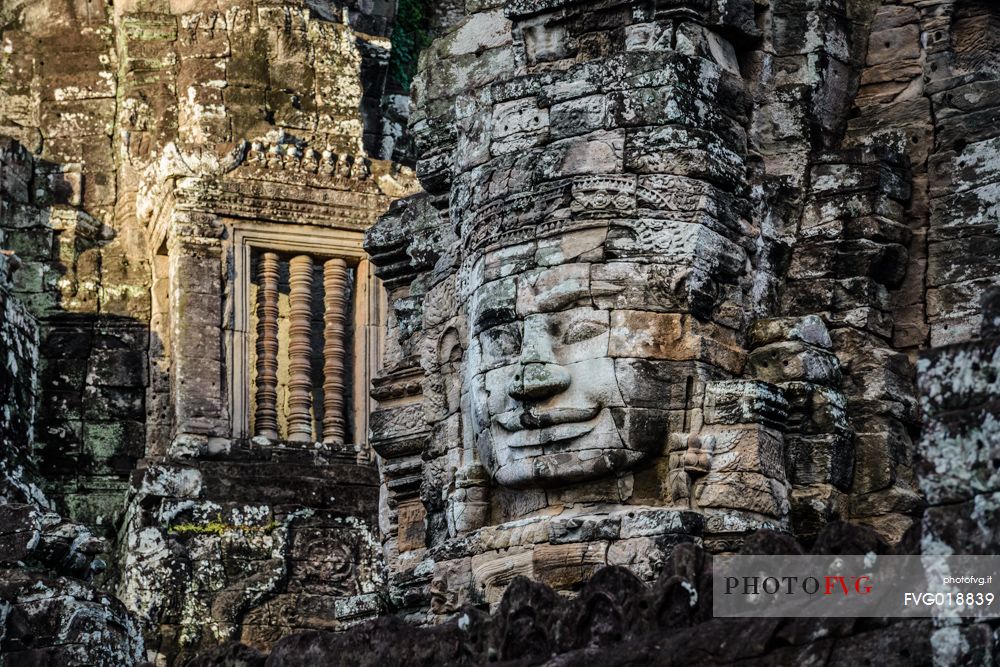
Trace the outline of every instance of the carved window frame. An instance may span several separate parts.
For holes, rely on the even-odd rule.
[[[252,343],[254,333],[250,327],[252,306],[249,302],[250,284],[253,278],[253,256],[255,251],[273,251],[281,253],[298,253],[327,258],[342,258],[356,271],[352,307],[354,331],[352,345],[354,368],[351,411],[354,415],[350,440],[358,449],[360,458],[371,458],[368,428],[368,421],[374,402],[370,396],[371,381],[378,369],[384,347],[385,320],[387,305],[385,291],[363,247],[364,231],[346,229],[306,227],[299,225],[265,223],[251,225],[236,223],[233,229],[232,327],[227,346],[227,356],[233,361],[229,365],[230,407],[233,440],[249,441],[253,435],[250,428],[251,355],[249,347]]]

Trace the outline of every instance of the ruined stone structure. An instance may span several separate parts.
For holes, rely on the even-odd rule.
[[[490,659],[563,660],[609,664],[622,642],[652,661],[819,660],[850,665],[855,636],[907,664],[907,637],[919,637],[939,659],[991,650],[990,626],[838,626],[821,642],[810,625],[731,625],[744,642],[686,654],[690,639],[727,633],[706,606],[680,604],[689,590],[708,591],[707,555],[743,549],[888,549],[987,554],[997,550],[998,314],[990,288],[999,285],[1000,9],[985,0],[557,0],[133,2],[5,0],[0,15],[0,664],[182,664],[231,657],[275,665],[337,660],[351,643],[371,642],[356,664],[417,657],[472,665]],[[388,632],[403,638],[380,654]]]
[[[93,576],[133,613],[126,634],[153,663],[181,664],[197,649],[235,638],[265,646],[295,629],[339,626],[380,612],[383,569],[376,527],[377,475],[367,437],[368,383],[378,364],[385,301],[361,246],[364,232],[394,199],[415,190],[407,168],[379,158],[400,156],[398,122],[381,110],[392,98],[390,43],[394,7],[251,3],[215,7],[152,3],[4,3],[0,131],[11,136],[3,145],[3,247],[14,251],[3,271],[21,263],[4,295],[13,384],[4,383],[4,478],[7,500],[36,507],[15,531],[25,537],[56,526],[89,557],[70,574]],[[30,641],[7,633],[4,650],[27,656],[68,641],[26,629]],[[74,538],[69,530],[88,530],[106,540]],[[87,571],[94,558],[109,565],[103,573]],[[4,562],[25,561],[16,550]]]
[[[865,32],[851,29],[843,4],[733,3],[529,2],[479,7],[426,50],[414,87],[413,134],[424,193],[398,206],[369,233],[368,246],[393,303],[386,373],[376,381],[373,445],[383,461],[387,557],[404,608],[445,614],[468,602],[497,602],[510,578],[522,574],[569,589],[600,565],[624,565],[649,581],[676,543],[695,540],[714,551],[736,548],[749,530],[789,530],[807,540],[832,520],[856,520],[897,541],[921,508],[910,465],[917,416],[910,361],[894,337],[894,297],[907,275],[913,178],[908,143],[854,138],[850,124],[853,93],[870,58]],[[879,20],[888,9],[854,19]]]

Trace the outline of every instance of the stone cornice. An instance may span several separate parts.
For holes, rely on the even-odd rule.
[[[155,201],[146,206],[149,230],[155,247],[161,247],[167,237],[169,222],[175,210],[205,213],[219,216],[285,224],[301,224],[363,231],[370,227],[395,198],[413,193],[417,182],[410,171],[384,161],[373,161],[366,157],[316,150],[302,142],[283,138],[275,142],[255,141],[246,146],[234,163],[228,163],[225,169],[196,171],[185,168],[188,161],[164,160],[151,169],[146,179],[150,186],[146,191]]]

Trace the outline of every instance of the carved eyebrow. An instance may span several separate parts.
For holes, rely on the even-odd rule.
[[[590,292],[589,275],[587,282],[570,278],[563,284],[559,290],[554,290],[539,296],[537,300],[538,306],[548,311],[558,311],[574,305],[579,306],[590,305]]]
[[[558,283],[541,286],[534,284],[528,288],[532,294],[535,307],[542,311],[558,311],[574,305],[590,305],[591,286],[590,265],[585,265],[576,264],[565,267],[558,274],[560,278]],[[550,269],[536,277],[536,280],[552,275],[556,270]]]
[[[470,300],[469,320],[475,334],[495,325],[516,320],[516,291],[512,289],[508,295],[497,289],[482,288],[482,292],[477,292]]]

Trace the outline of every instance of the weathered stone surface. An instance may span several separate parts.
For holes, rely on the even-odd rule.
[[[411,192],[409,171],[380,157],[412,162],[398,119],[381,108],[390,87],[398,109],[412,65],[390,61],[395,4],[380,1],[362,6],[268,7],[252,1],[220,9],[193,3],[119,8],[36,5],[5,8],[0,34],[13,55],[0,65],[0,134],[16,137],[0,139],[0,247],[21,253],[25,271],[8,283],[6,255],[0,278],[4,367],[13,377],[0,376],[1,498],[19,511],[18,528],[3,533],[4,559],[83,578],[112,565],[101,577],[142,614],[145,625],[116,618],[117,600],[106,603],[122,637],[74,626],[61,639],[65,655],[45,643],[8,645],[18,661],[41,661],[47,650],[54,664],[135,664],[141,655],[160,664],[180,664],[193,649],[229,638],[267,646],[294,627],[333,627],[379,613],[381,572],[374,527],[377,484],[366,439],[353,437],[342,456],[262,457],[241,425],[254,378],[240,378],[253,361],[242,357],[239,337],[254,326],[237,320],[251,307],[245,258],[238,257],[236,237],[251,230],[267,245],[297,237],[298,250],[350,258],[352,285],[344,290],[369,312],[379,311],[359,249],[362,233],[395,197]],[[68,582],[56,582],[52,594],[86,626],[93,614]],[[378,362],[358,335],[348,376]],[[341,393],[364,398],[367,379]],[[351,427],[364,434],[367,415],[351,417]],[[350,324],[368,335],[368,318]],[[165,457],[186,461],[179,469],[164,463]],[[86,645],[105,641],[106,653]],[[215,459],[203,472],[199,460]]]
[[[734,38],[752,35],[749,3],[715,8],[693,3],[691,20],[670,19],[638,6],[547,3],[506,7],[503,22],[478,3],[428,49],[416,80],[417,171],[427,192],[374,227],[368,242],[401,318],[388,332],[401,352],[383,377],[423,377],[412,405],[386,395],[376,415],[422,408],[423,420],[373,421],[384,451],[388,506],[406,510],[387,514],[387,549],[421,553],[421,542],[441,568],[487,533],[520,548],[509,563],[527,574],[528,552],[562,554],[568,568],[587,568],[594,552],[639,571],[637,536],[626,536],[622,517],[642,506],[663,504],[706,513],[708,548],[725,548],[739,532],[773,521],[813,538],[828,521],[853,517],[899,540],[920,510],[912,469],[917,403],[907,353],[927,342],[928,314],[945,315],[946,288],[971,296],[992,269],[979,262],[966,277],[950,254],[931,257],[926,244],[939,242],[953,255],[983,234],[929,233],[934,188],[927,170],[936,137],[923,84],[925,58],[937,48],[929,12],[891,5],[849,9],[842,3],[774,5],[760,43]],[[418,257],[431,237],[413,222],[434,198],[448,232],[432,239],[435,266]],[[520,524],[560,516],[544,540],[508,539]],[[981,152],[968,163],[967,180],[987,179],[988,156]],[[492,572],[502,557],[479,552],[476,568]],[[470,492],[463,470],[485,470]],[[580,503],[602,504],[602,513],[580,515]],[[417,484],[425,512],[411,511]],[[433,316],[412,317],[421,299]],[[407,446],[394,444],[399,431],[409,434]],[[393,235],[413,229],[412,243]]]
[[[790,318],[778,318],[759,320],[752,325],[748,333],[748,344],[755,348],[777,342],[797,340],[810,345],[827,349],[832,348],[832,342],[826,327],[820,317],[811,315],[800,319]]]
[[[704,410],[705,424],[761,424],[774,425],[781,429],[786,419],[788,404],[779,388],[760,381],[720,381],[709,383],[706,390]]]
[[[769,382],[778,383],[794,381],[802,381],[835,386],[839,383],[841,375],[839,362],[833,354],[812,346],[796,342],[773,343],[757,349],[748,357],[748,364],[754,374]]]
[[[0,573],[0,602],[4,609],[2,649],[5,661],[15,664],[39,664],[81,665],[96,664],[138,664],[144,657],[141,637],[135,618],[118,599],[68,577],[42,576],[21,570],[4,568]]]
[[[657,665],[677,664],[707,665],[796,663],[811,659],[836,659],[838,664],[849,664],[877,651],[881,661],[892,665],[933,664],[929,620],[895,621],[872,628],[850,619],[713,619],[711,613],[711,565],[701,548],[687,545],[674,551],[651,586],[643,583],[623,567],[604,568],[588,579],[574,598],[561,597],[545,585],[520,576],[514,579],[491,616],[466,606],[445,624],[420,628],[392,616],[364,624],[343,633],[315,632],[296,635],[280,642],[267,658],[267,665],[315,664],[338,654],[354,665],[371,665],[422,660],[444,665],[484,664],[489,659],[520,664],[559,665],[626,665],[638,659]],[[817,538],[812,553],[849,554],[890,552],[872,531],[834,523]],[[774,531],[760,531],[748,537],[740,553],[773,554],[801,554],[805,551],[795,540]],[[959,629],[968,635],[967,645],[955,655],[978,656],[990,643],[971,626]],[[256,660],[249,647],[233,646],[204,657],[244,654]],[[940,640],[935,650],[946,650]]]
[[[786,464],[790,483],[797,486],[804,486],[816,484],[830,484],[843,491],[848,491],[855,476],[855,448],[850,436],[845,434],[825,434],[820,435],[789,437],[786,441]]]
[[[143,611],[145,625],[161,629],[147,641],[150,649],[163,656],[185,661],[200,648],[226,641],[242,641],[259,646],[268,646],[292,628],[338,628],[378,614],[383,580],[377,541],[372,533],[376,510],[376,481],[370,468],[345,464],[333,465],[318,458],[288,454],[281,463],[263,457],[236,462],[191,462],[185,465],[152,466],[134,481],[127,526],[128,541],[119,546],[121,563],[133,574],[125,579],[119,593],[127,604]],[[329,488],[339,489],[332,498]]]
[[[944,665],[991,653],[990,632],[926,626],[710,621],[701,549],[733,552],[761,525],[822,543],[826,524],[848,519],[910,546],[922,522],[926,552],[989,552],[995,541],[998,314],[982,294],[999,283],[996,184],[1000,13],[984,0],[880,1],[575,2],[237,2],[221,8],[193,0],[116,7],[13,3],[0,22],[0,246],[17,254],[0,256],[0,504],[0,560],[7,566],[105,581],[143,615],[148,660],[169,666],[219,642],[236,642],[200,660],[261,663],[264,651],[292,630],[320,630],[268,659],[317,663],[326,652],[353,657],[344,638],[325,634],[394,609],[423,624],[443,621],[431,640],[390,620],[354,637],[379,645],[358,663],[413,659],[471,664],[497,659],[561,664],[857,662],[870,653],[903,663],[929,655]],[[99,637],[120,665],[137,660],[139,626],[125,619],[122,637],[32,634],[16,604],[0,603],[16,659],[90,663],[106,658],[87,642]],[[53,578],[55,598],[109,628],[120,617],[90,609],[91,589]],[[334,284],[302,267],[332,261],[345,268]],[[580,596],[566,603],[518,573]],[[793,549],[773,534],[755,539],[763,549]],[[503,607],[490,622],[463,604]],[[650,582],[668,562],[653,598],[633,577]],[[402,637],[383,652],[383,631]]]

